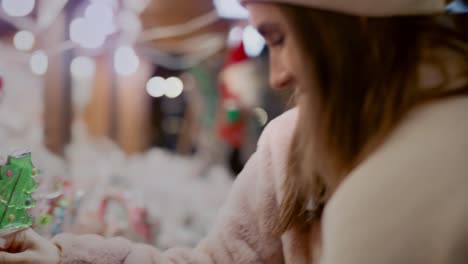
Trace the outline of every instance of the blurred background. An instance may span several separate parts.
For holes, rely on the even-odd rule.
[[[178,245],[193,246],[206,234],[234,179],[256,147],[256,141],[267,123],[286,109],[289,97],[288,91],[279,94],[268,87],[267,52],[263,38],[248,24],[246,11],[232,0],[0,0],[0,152],[2,160],[19,151],[32,150],[34,163],[41,170],[36,198],[39,202],[33,213],[36,217],[36,230],[49,237],[60,232],[95,233],[108,236],[119,235],[165,248]]]

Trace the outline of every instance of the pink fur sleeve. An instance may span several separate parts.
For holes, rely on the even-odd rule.
[[[163,252],[149,246],[131,243],[130,241],[120,238],[106,239],[95,235],[77,236],[64,234],[56,237],[54,241],[62,250],[62,264],[118,264],[133,264],[188,263],[201,264],[220,263],[224,264],[235,263],[284,263],[280,237],[274,237],[271,232],[277,216],[277,203],[275,189],[275,182],[272,169],[271,153],[268,142],[263,143],[261,138],[258,150],[251,158],[235,182],[226,203],[221,210],[215,225],[207,237],[194,249],[176,248]],[[262,135],[263,141],[273,136]]]

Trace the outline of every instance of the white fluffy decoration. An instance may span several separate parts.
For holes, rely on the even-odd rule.
[[[203,161],[173,154],[160,149],[153,149],[143,154],[127,157],[117,147],[106,140],[102,139],[88,142],[78,142],[71,144],[67,151],[71,174],[78,187],[87,193],[78,221],[80,226],[75,232],[96,232],[98,227],[93,219],[97,220],[96,212],[100,200],[109,188],[126,188],[133,199],[143,201],[145,206],[148,210],[151,222],[159,222],[162,226],[157,238],[157,245],[162,248],[167,248],[179,245],[188,246],[193,246],[206,234],[212,224],[219,209],[224,201],[232,183],[232,176],[222,167],[212,167],[206,175],[196,175]]]

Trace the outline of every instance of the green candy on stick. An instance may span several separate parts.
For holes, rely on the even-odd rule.
[[[35,178],[39,171],[32,163],[30,152],[17,156],[9,156],[6,165],[0,167],[0,236],[4,236],[8,234],[31,226],[33,222],[33,217],[28,214],[28,209],[34,208],[36,201],[32,198],[32,194],[37,188],[37,184]]]

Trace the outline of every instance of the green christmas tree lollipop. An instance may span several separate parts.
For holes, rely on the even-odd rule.
[[[31,196],[32,192],[36,190],[37,184],[34,177],[38,174],[38,170],[33,166],[31,158],[31,153],[26,153],[19,156],[12,156],[8,157],[7,165],[0,167],[0,233],[4,234],[28,227],[32,224],[32,217],[28,214],[27,210],[35,206],[36,201]]]

